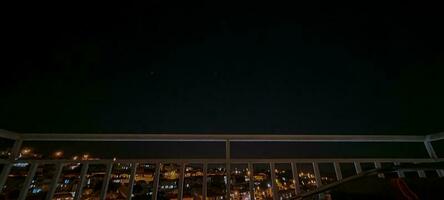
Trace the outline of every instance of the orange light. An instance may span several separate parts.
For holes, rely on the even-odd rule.
[[[22,149],[21,153],[24,155],[30,154],[32,150],[29,148],[25,148],[23,149]]]
[[[58,151],[54,152],[54,157],[59,158],[63,156],[63,151]]]

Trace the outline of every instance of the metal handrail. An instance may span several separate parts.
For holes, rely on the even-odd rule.
[[[318,134],[280,134],[276,133],[270,134],[238,133],[203,133],[199,134],[191,133],[110,133],[17,133],[1,129],[0,130],[0,137],[12,139],[21,139],[25,141],[222,141],[230,140],[234,142],[239,141],[294,141],[305,142],[309,141],[330,142],[423,142],[426,138],[426,136],[420,135],[389,135],[377,134],[373,135],[369,134],[364,135],[360,134],[330,134],[326,135]],[[438,137],[432,137],[435,139]]]
[[[370,163],[377,162],[386,163],[384,162],[393,163],[398,162],[421,163],[425,163],[444,162],[444,158],[437,159],[425,158],[370,158],[366,159],[360,158],[311,158],[313,159],[305,158],[299,158],[277,159],[233,159],[233,157],[230,161],[231,164],[253,163],[286,163],[290,162],[303,163],[310,163],[314,162],[319,163],[331,163],[335,162],[350,163],[358,162],[361,163]],[[174,159],[175,158],[167,159],[160,159],[155,158],[151,159],[103,159],[83,160],[61,159],[46,159],[42,160],[36,159],[24,159],[10,160],[0,159],[0,164],[17,163],[33,163],[46,164],[69,163],[106,163],[110,162],[121,163],[130,163],[134,162],[143,163],[151,162],[155,163],[157,162],[168,163],[173,162],[196,163],[201,163],[205,162],[210,163],[224,163],[227,161],[222,158],[200,158],[188,159],[184,158]]]

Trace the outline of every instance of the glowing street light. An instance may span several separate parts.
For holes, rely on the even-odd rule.
[[[30,154],[32,150],[29,148],[24,148],[21,150],[21,154],[23,155],[27,155]]]
[[[57,151],[55,152],[54,152],[53,156],[56,158],[61,158],[63,155],[63,151]]]

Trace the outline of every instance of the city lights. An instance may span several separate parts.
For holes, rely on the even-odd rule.
[[[271,164],[261,163],[252,163],[252,171],[247,164],[234,164],[231,169],[230,192],[230,199],[235,200],[251,200],[251,195],[256,200],[270,200],[274,199],[273,195],[279,195],[275,198],[282,200],[286,200],[290,199],[296,195],[296,184],[303,191],[310,191],[318,187],[315,175],[311,169],[298,170],[297,174],[299,182],[298,184],[294,178],[290,163],[276,163],[273,170],[270,169]],[[192,165],[186,165],[182,168],[179,164],[172,163],[162,164],[161,165],[160,178],[157,189],[163,193],[160,194],[174,197],[179,194],[179,180],[181,176],[181,170],[184,169],[183,200],[199,199],[203,199],[202,194],[204,173],[202,164]],[[227,198],[226,187],[228,186],[227,173],[224,164],[208,164],[206,175],[207,177],[207,200],[222,200]],[[137,196],[149,197],[153,195],[153,190],[155,178],[155,168],[159,166],[155,164],[142,163],[136,165],[136,171],[134,179],[135,191],[143,189],[144,193],[138,192]],[[114,163],[109,181],[108,194],[112,196],[119,196],[125,188],[129,186],[130,174],[133,164]],[[93,196],[99,194],[94,187],[100,182],[99,173],[102,178],[106,168],[102,168],[98,171],[91,174],[87,173],[86,185],[83,191],[83,196]],[[78,181],[71,180],[70,176],[68,173],[63,182],[59,185],[60,191],[67,191],[72,190],[77,187]],[[93,160],[92,156],[88,153],[73,156],[71,160]],[[82,163],[73,163],[67,166],[71,170],[76,170],[76,174],[80,173]],[[34,150],[30,148],[24,148],[20,151],[24,156],[27,155],[31,156],[35,155]],[[60,150],[52,152],[52,158],[58,159],[64,157],[64,152]],[[22,168],[29,167],[28,163],[20,163],[13,166]],[[326,181],[331,181],[329,177],[321,176],[319,180],[322,180],[322,184]],[[40,191],[41,188],[35,186],[32,191]],[[250,191],[250,180],[254,186],[252,191]],[[114,157],[110,160],[116,162],[118,158]],[[277,194],[273,192],[273,186],[277,190]],[[60,196],[63,193],[55,193]],[[90,164],[89,169],[93,169]],[[133,197],[137,194],[131,194]]]

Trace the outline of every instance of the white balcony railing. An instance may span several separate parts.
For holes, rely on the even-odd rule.
[[[213,134],[209,135],[193,134],[38,134],[30,133],[20,134],[2,130],[0,137],[15,140],[9,159],[0,159],[0,163],[3,167],[0,177],[0,187],[4,196],[8,188],[7,180],[21,177],[20,191],[17,198],[23,200],[29,195],[38,194],[44,188],[44,199],[81,199],[89,195],[96,195],[98,199],[129,199],[138,195],[133,189],[140,187],[139,181],[147,181],[145,195],[154,200],[167,199],[275,199],[289,199],[300,193],[323,185],[331,181],[341,180],[351,173],[358,174],[368,167],[379,168],[384,164],[397,165],[401,163],[425,163],[443,161],[435,152],[431,142],[444,139],[444,133],[424,136],[384,135],[259,135]],[[209,159],[189,159],[185,158],[175,159],[102,159],[96,160],[82,159],[76,160],[68,159],[46,160],[18,159],[23,141],[187,141],[214,141],[225,142],[225,158]],[[313,142],[417,142],[423,143],[430,158],[333,158],[323,159],[319,158],[257,159],[247,159],[231,158],[231,142],[262,142],[260,141]],[[334,176],[324,175],[321,167],[329,167],[333,170]],[[215,181],[225,185],[223,191],[214,191]],[[423,178],[428,177],[425,170],[414,170],[417,176]],[[399,177],[403,177],[413,172],[400,170],[395,175]],[[436,175],[440,177],[444,176],[443,170],[437,170]],[[103,183],[91,190],[94,181]],[[189,187],[193,188],[194,197],[190,197]],[[45,188],[35,186],[45,181]],[[243,182],[236,182],[239,176]],[[345,171],[352,168],[353,172]],[[74,186],[70,181],[77,182]],[[71,166],[73,172],[68,172]],[[64,186],[73,188],[63,189]]]

